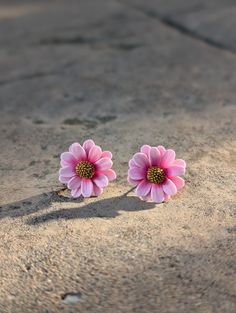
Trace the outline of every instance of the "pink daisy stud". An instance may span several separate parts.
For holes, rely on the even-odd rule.
[[[128,179],[129,183],[137,187],[135,193],[144,200],[152,200],[153,202],[160,203],[168,199],[177,193],[177,190],[183,187],[185,182],[180,176],[185,173],[186,164],[184,160],[180,159],[175,159],[175,151],[171,149],[166,149],[162,146],[152,147],[148,145],[141,146],[141,151],[135,154],[134,155],[129,162]]]
[[[74,143],[69,147],[69,151],[61,154],[61,167],[59,173],[59,181],[67,185],[67,188],[71,190],[71,194],[73,198],[77,198],[81,195],[84,197],[98,196],[102,193],[104,188],[108,185],[109,181],[116,179],[116,175],[115,171],[111,169],[113,164],[112,160],[112,153],[109,151],[103,151],[100,147],[95,144],[93,140],[89,139],[84,142],[82,146],[78,143]]]

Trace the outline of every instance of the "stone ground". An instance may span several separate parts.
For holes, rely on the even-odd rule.
[[[236,32],[236,1],[158,0],[14,1],[0,0],[0,141],[1,200],[0,217],[0,272],[1,278],[0,313],[117,312],[202,313],[236,313],[236,307],[236,236],[235,191],[236,177]],[[187,160],[186,187],[169,202],[158,205],[141,202],[126,183],[127,161],[144,142],[153,145],[162,144],[177,150],[177,157]],[[100,198],[71,200],[58,181],[59,155],[74,141],[82,141],[87,138],[92,138],[105,149],[113,150],[114,166],[119,175],[117,181],[111,184]]]

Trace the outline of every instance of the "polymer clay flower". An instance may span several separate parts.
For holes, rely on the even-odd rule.
[[[186,165],[185,161],[181,159],[175,159],[176,153],[171,149],[166,149],[162,146],[152,147],[148,145],[141,146],[141,151],[135,154],[129,162],[128,178],[128,182],[133,185],[137,186],[136,191],[135,189],[136,194],[144,200],[152,200],[153,202],[160,203],[169,198],[177,193],[177,190],[183,187],[185,182],[180,176],[184,174]]]
[[[81,195],[84,197],[99,196],[103,192],[103,188],[107,186],[109,182],[115,179],[116,175],[115,171],[111,169],[113,164],[112,160],[112,153],[109,151],[103,151],[100,147],[95,144],[93,140],[89,139],[84,142],[82,146],[78,143],[74,143],[69,147],[69,151],[61,154],[61,167],[59,173],[59,181],[67,185],[68,189],[70,189],[72,197],[77,198]]]

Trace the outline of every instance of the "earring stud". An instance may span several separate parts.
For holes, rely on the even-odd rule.
[[[71,190],[71,194],[73,198],[77,198],[82,195],[84,197],[98,196],[102,194],[103,190],[108,184],[111,181],[116,179],[116,174],[112,167],[113,164],[112,159],[112,153],[109,151],[102,151],[101,146],[95,145],[94,140],[88,139],[81,145],[78,143],[74,143],[69,147],[69,151],[62,153],[60,157],[61,161],[60,162],[61,167],[59,171],[59,181],[64,184]]]
[[[182,188],[185,184],[184,179],[180,177],[185,173],[186,164],[184,160],[180,159],[175,159],[176,155],[174,150],[170,149],[166,149],[162,146],[152,147],[148,145],[143,145],[139,153],[135,153],[129,162],[128,179],[129,183],[137,187],[135,193],[144,200],[149,200],[158,203],[168,200],[171,196],[176,194],[178,189]]]

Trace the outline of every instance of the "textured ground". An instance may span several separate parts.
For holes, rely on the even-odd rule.
[[[14,1],[0,0],[0,173],[0,279],[0,313],[110,312],[161,313],[236,313],[236,269],[235,265],[236,237],[236,124],[236,34],[236,7],[234,1],[188,1],[140,0]],[[178,158],[183,158],[187,161],[186,187],[167,203],[157,205],[141,202],[126,183],[127,161],[144,142],[153,145],[161,144],[176,150]],[[111,184],[100,198],[75,201],[67,197],[58,181],[59,155],[70,143],[91,137],[105,149],[113,150],[115,168],[119,175],[117,181]],[[66,293],[77,293],[73,298]]]

